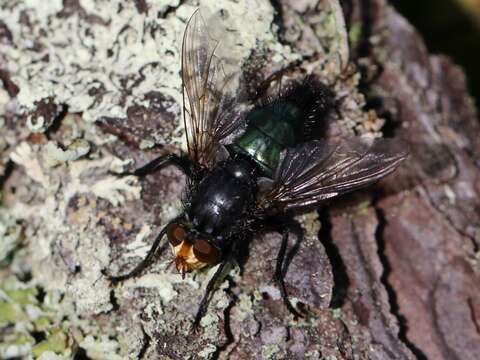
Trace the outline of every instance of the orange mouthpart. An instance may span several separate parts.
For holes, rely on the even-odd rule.
[[[185,278],[185,274],[192,271],[192,270],[199,269],[208,265],[207,263],[202,262],[197,259],[194,253],[192,244],[182,241],[179,245],[172,247],[173,252],[175,257],[174,262],[177,270],[182,276],[182,278]]]
[[[191,271],[191,269],[189,265],[186,261],[186,259],[180,256],[177,256],[174,261],[177,271],[182,275],[182,279],[184,279],[186,273]]]

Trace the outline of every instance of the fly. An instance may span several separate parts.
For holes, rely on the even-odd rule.
[[[210,37],[204,20],[197,10],[189,20],[183,37],[181,67],[185,130],[188,151],[183,155],[168,154],[155,159],[133,173],[138,176],[144,176],[170,165],[179,167],[188,177],[186,195],[183,201],[184,211],[162,229],[145,258],[127,274],[111,277],[113,283],[139,275],[152,262],[165,236],[168,240],[174,256],[174,264],[183,277],[191,271],[219,264],[207,287],[194,320],[194,326],[198,325],[207,308],[210,295],[226,264],[234,259],[255,233],[272,229],[282,234],[274,276],[286,306],[295,316],[303,316],[289,301],[282,274],[289,233],[298,233],[298,225],[293,222],[292,213],[315,207],[336,196],[370,185],[395,170],[407,155],[400,142],[387,139],[378,139],[368,143],[359,139],[330,142],[315,138],[315,128],[334,106],[334,94],[326,85],[311,79],[292,87],[274,100],[264,102],[245,114],[237,96],[227,91],[231,77],[224,74],[221,59],[214,54],[219,43]],[[231,141],[232,134],[239,133],[243,129],[242,133]]]

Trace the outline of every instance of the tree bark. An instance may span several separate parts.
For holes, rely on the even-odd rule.
[[[480,127],[473,102],[467,93],[465,74],[444,55],[430,55],[416,30],[384,0],[354,0],[341,2],[347,30],[342,29],[336,1],[295,0],[227,2],[201,1],[201,5],[219,13],[236,39],[229,51],[245,58],[242,69],[249,82],[248,92],[254,94],[261,80],[285,67],[288,79],[301,79],[307,71],[332,86],[339,100],[339,114],[332,113],[327,120],[326,137],[364,135],[402,138],[409,146],[410,156],[396,172],[373,187],[335,200],[317,211],[297,216],[307,235],[291,258],[285,280],[292,300],[308,308],[312,316],[297,320],[286,310],[272,278],[281,235],[257,234],[240,266],[233,266],[215,293],[198,333],[188,331],[212,269],[187,276],[184,282],[171,266],[171,254],[165,250],[143,275],[114,288],[104,274],[130,270],[145,254],[160,228],[181,210],[185,177],[172,168],[142,179],[121,175],[166,152],[181,152],[183,144],[179,69],[180,40],[186,21],[198,4],[180,1],[93,2],[69,0],[31,5],[9,2],[0,6],[0,105],[0,180],[2,199],[0,218],[0,300],[0,358],[36,356],[44,359],[69,358],[72,354],[94,359],[140,358],[151,359],[477,359],[480,352]],[[334,59],[344,59],[347,33],[352,74]],[[292,236],[289,246],[295,249],[296,239]]]

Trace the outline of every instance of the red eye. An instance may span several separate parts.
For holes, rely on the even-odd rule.
[[[181,226],[177,224],[173,223],[168,226],[167,231],[167,236],[169,241],[173,246],[177,246],[183,241],[186,239],[187,233],[185,229]]]
[[[217,247],[205,240],[196,240],[193,246],[193,251],[197,259],[202,262],[210,264],[214,264],[218,262],[220,258],[220,252]]]

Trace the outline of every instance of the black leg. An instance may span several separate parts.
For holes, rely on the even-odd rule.
[[[147,267],[152,263],[154,259],[162,238],[163,238],[166,233],[167,226],[171,223],[168,223],[162,230],[155,240],[146,257],[132,270],[130,272],[123,275],[116,276],[112,276],[108,275],[109,279],[114,283],[120,282],[133,277],[137,276]]]
[[[189,177],[191,177],[191,164],[189,159],[185,157],[181,157],[175,154],[167,154],[159,157],[155,159],[143,166],[137,169],[130,174],[141,177],[159,170],[166,166],[171,165],[175,165],[180,169]]]
[[[284,273],[286,270],[286,266],[284,269],[284,260],[288,243],[288,238],[289,232],[288,228],[284,228],[282,236],[282,241],[279,252],[277,258],[275,271],[274,276],[274,280],[277,284],[280,290],[283,302],[289,311],[295,316],[300,317],[304,316],[298,312],[291,303],[288,297],[284,281]]]
[[[270,86],[273,81],[278,81],[279,83],[277,87],[277,97],[281,96],[282,87],[281,89],[283,76],[291,70],[296,68],[298,64],[295,65],[291,64],[290,66],[284,67],[271,75],[261,82],[257,88],[255,96],[253,100],[257,100],[265,97]]]
[[[196,329],[199,325],[200,321],[205,314],[211,297],[212,292],[216,284],[225,268],[225,267],[229,260],[224,260],[220,265],[212,277],[209,281],[206,288],[205,293],[201,301],[193,323],[192,325],[192,329]]]
[[[283,264],[282,275],[284,277],[287,271],[289,266],[295,255],[297,253],[304,238],[304,231],[300,224],[293,220],[287,221],[287,228],[289,232],[294,234],[297,239],[295,243],[291,249],[287,253]]]
[[[334,105],[334,110],[338,118],[341,119],[343,118],[343,115],[341,111],[341,106],[344,101],[349,97],[349,95],[345,95],[335,100]]]

